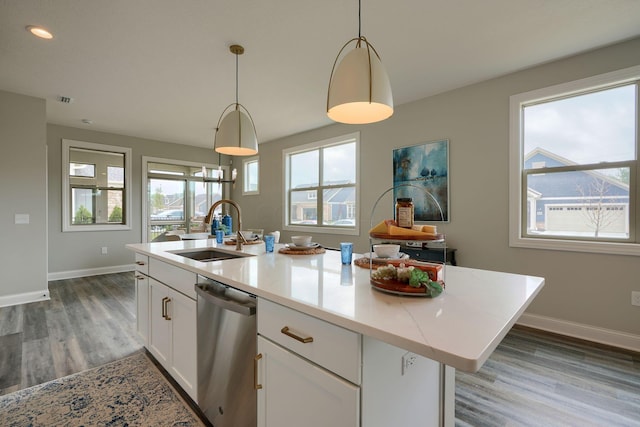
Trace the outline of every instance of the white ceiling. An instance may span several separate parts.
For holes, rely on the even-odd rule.
[[[240,101],[253,116],[261,143],[332,123],[325,115],[327,84],[335,56],[346,41],[357,36],[357,0],[27,0],[0,0],[0,89],[46,99],[48,123],[86,128],[81,119],[94,120],[90,129],[211,148],[214,130],[222,110],[235,99],[235,59],[227,47],[235,43],[245,46],[245,54],[239,57]],[[378,50],[390,76],[396,106],[400,104],[640,35],[640,0],[363,0],[362,5],[362,33]],[[50,42],[35,38],[24,29],[29,24],[43,25],[55,34]],[[59,95],[75,98],[70,105],[55,101]]]

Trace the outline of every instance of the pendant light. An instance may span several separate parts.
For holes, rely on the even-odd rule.
[[[339,52],[332,69],[327,97],[327,116],[337,122],[352,124],[363,124],[377,122],[389,118],[393,113],[393,98],[388,76],[376,50],[361,33],[361,0],[358,0],[358,37],[348,41]],[[355,41],[355,48],[345,56],[336,68],[340,56],[347,46]]]
[[[258,150],[258,145],[256,132],[254,123],[247,109],[238,102],[238,56],[244,53],[244,48],[239,45],[231,45],[230,50],[236,57],[236,101],[225,108],[218,122],[214,139],[214,150],[218,153],[235,156],[248,156],[257,154]]]

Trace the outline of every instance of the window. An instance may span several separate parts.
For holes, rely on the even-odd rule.
[[[518,95],[511,96],[510,217],[510,245],[515,246],[640,255],[640,210],[636,208],[640,197],[640,189],[638,173],[639,153],[638,131],[640,66]]]
[[[143,166],[146,173],[145,186],[146,202],[143,209],[144,226],[146,230],[146,241],[163,240],[164,233],[177,234],[207,232],[204,220],[210,207],[215,201],[222,199],[226,184],[213,181],[204,182],[203,177],[217,179],[221,172],[229,173],[215,165],[202,165],[189,162],[144,157]]]
[[[64,232],[79,231],[127,230],[131,228],[131,220],[129,202],[131,167],[131,149],[79,141],[63,140],[63,170],[62,215],[63,221],[62,228]]]
[[[309,232],[323,232],[341,234],[358,234],[358,208],[359,134],[356,133],[326,140],[283,151],[285,168],[285,209],[284,228],[288,230],[309,230]]]
[[[243,195],[255,195],[259,194],[259,163],[258,158],[252,158],[248,159],[243,159]]]

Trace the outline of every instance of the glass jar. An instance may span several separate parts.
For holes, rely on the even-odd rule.
[[[414,205],[411,198],[398,198],[396,202],[396,221],[399,227],[407,228],[411,228],[414,224]]]

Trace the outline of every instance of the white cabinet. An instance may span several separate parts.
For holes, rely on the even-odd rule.
[[[441,426],[454,426],[455,383],[455,369],[372,338],[361,335],[303,313],[260,298],[258,302],[258,355],[256,359],[256,379],[258,398],[258,427],[291,426],[345,426],[384,427],[395,425],[406,427]]]
[[[146,347],[148,343],[149,323],[149,301],[148,266],[148,257],[140,254],[135,254],[135,274],[136,308],[136,330],[144,345]]]
[[[142,254],[136,253],[135,276],[137,319],[137,331],[147,349],[187,393],[195,402],[197,397],[197,307],[195,291],[196,275],[187,271]]]
[[[196,328],[197,302],[150,277],[149,281],[150,307],[150,330],[147,348],[151,353],[190,396],[195,402],[197,397],[197,339]]]
[[[360,335],[296,311],[259,298],[258,303],[258,355],[256,360],[258,391],[258,427],[273,427],[303,425],[307,427],[323,426],[342,427],[355,427],[359,425],[360,413],[360,359],[361,339]]]
[[[258,341],[258,352],[263,356],[259,361],[259,380],[262,388],[258,390],[258,427],[304,426],[309,427],[354,427],[359,425],[359,387],[315,365],[295,354],[259,336]]]
[[[159,282],[153,279],[149,279],[150,321],[150,330],[148,344],[147,348],[156,359],[168,370],[171,362],[171,331],[172,327],[171,318],[167,313],[168,306],[170,299],[170,288]]]

